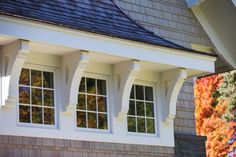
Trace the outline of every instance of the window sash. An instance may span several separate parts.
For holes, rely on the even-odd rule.
[[[137,99],[136,98],[136,93],[135,89],[137,88],[134,88],[134,98],[129,98],[129,104],[130,106],[130,101],[133,101],[135,106],[135,111],[134,115],[132,115],[128,113],[127,116],[127,121],[126,119],[127,127],[127,133],[132,135],[133,134],[139,135],[152,136],[157,134],[157,122],[156,117],[157,119],[156,113],[156,109],[155,92],[155,87],[152,83],[142,82],[135,82],[132,87],[132,88],[137,85],[138,86],[142,86],[144,95],[143,98],[143,100]],[[138,118],[143,118],[145,121],[145,132],[139,132],[138,129]],[[152,89],[152,101],[148,100],[145,100],[145,87],[151,87]],[[148,133],[147,130],[147,119],[152,120],[154,120],[154,133]],[[152,117],[146,115],[146,107],[147,107],[146,103],[152,103],[153,105],[153,112],[154,116]],[[128,120],[129,116],[131,118],[135,118],[135,131],[129,131]],[[144,104],[144,115],[138,115],[137,110],[137,102],[145,103]],[[131,93],[130,94],[131,96]]]
[[[20,103],[18,100],[17,111],[17,117],[18,125],[21,126],[41,127],[48,128],[56,128],[57,124],[57,111],[56,88],[57,90],[56,83],[56,68],[49,67],[42,65],[28,64],[26,63],[22,69],[28,69],[29,71],[33,70],[40,71],[41,73],[42,81],[41,79],[42,84],[40,87],[31,85],[31,71],[29,74],[29,81],[30,81],[29,85],[23,85],[18,83],[18,98],[20,97],[19,88],[22,87],[26,87],[30,89],[30,103]],[[20,119],[20,106],[29,106],[30,108],[30,122],[21,122]],[[42,124],[38,123],[33,123],[32,120],[32,107],[37,107],[41,109],[42,111]],[[49,72],[53,74],[53,87],[51,88],[44,87],[43,82],[43,72]],[[37,105],[32,103],[32,89],[37,89],[42,90],[41,97],[42,103],[41,105]],[[54,115],[54,124],[44,124],[45,122],[44,115],[45,117],[44,109],[53,109]],[[44,90],[53,91],[53,106],[44,106],[45,101],[43,92]]]
[[[104,75],[94,74],[90,73],[86,73],[83,77],[84,78],[88,78],[95,79],[96,84],[95,82],[96,93],[88,93],[86,90],[82,92],[81,93],[78,88],[78,92],[78,97],[80,93],[81,94],[85,96],[85,102],[86,100],[85,109],[80,109],[76,107],[76,117],[75,115],[76,130],[83,131],[89,131],[104,132],[106,133],[110,131],[110,119],[109,94],[109,80],[108,82],[109,77]],[[95,111],[89,110],[87,108],[87,101],[86,96],[96,96],[96,109]],[[77,123],[77,112],[84,112],[86,115],[86,127],[79,127]],[[89,128],[88,125],[88,113],[96,113],[97,118],[96,116],[97,127],[95,128]],[[104,80],[106,85],[106,93],[105,95],[97,93],[97,80]],[[106,115],[107,123],[107,129],[99,129],[98,122],[99,122],[98,117],[99,114],[103,114]],[[98,106],[97,97],[101,97],[106,98],[106,111],[103,112],[98,110]],[[87,88],[87,85],[85,80],[85,88]],[[81,80],[82,82],[82,79]]]

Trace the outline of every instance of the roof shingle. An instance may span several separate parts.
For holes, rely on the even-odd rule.
[[[149,44],[154,45],[191,52],[209,55],[208,53],[200,52],[190,49],[184,47],[164,39],[145,29],[136,23],[122,12],[115,4],[112,0],[47,0],[0,0],[0,14],[14,16],[27,19],[61,26],[80,30],[104,35],[125,39]]]

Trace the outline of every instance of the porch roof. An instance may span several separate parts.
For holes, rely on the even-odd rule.
[[[214,54],[210,54],[205,52],[202,52],[187,48],[164,39],[147,30],[139,25],[120,10],[112,0],[60,0],[48,1],[26,0],[13,0],[15,1],[0,0],[0,14],[5,15],[46,23],[79,30],[89,32],[100,34],[108,36],[120,38],[144,43],[154,45],[185,51],[189,53],[194,53],[206,55],[215,56]]]

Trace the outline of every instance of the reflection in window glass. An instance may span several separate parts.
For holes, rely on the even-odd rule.
[[[43,87],[46,88],[53,88],[54,84],[53,86],[53,79],[54,81],[53,77],[53,73],[49,72],[45,72],[44,70],[43,75]]]
[[[107,102],[106,80],[92,78],[84,77],[81,80],[79,89],[78,100],[76,115],[77,115],[77,127],[81,128],[85,128],[98,129],[107,130],[108,128],[108,123]]]
[[[19,81],[19,121],[23,123],[43,124],[48,125],[55,125],[55,117],[54,96],[53,73],[44,71],[27,69],[23,68],[21,71],[21,73]]]
[[[19,111],[20,115],[19,119],[20,117],[20,122],[30,123],[30,106],[19,106]]]
[[[19,84],[24,85],[29,85],[30,83],[30,76],[29,69],[25,69],[23,68],[21,72],[20,80]]]
[[[127,117],[127,124],[128,132],[146,133],[149,134],[155,134],[155,121],[153,92],[153,87],[138,85],[133,85],[130,96],[129,107],[129,109]]]

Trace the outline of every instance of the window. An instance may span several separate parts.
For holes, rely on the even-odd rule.
[[[38,70],[28,69],[22,68],[21,73],[19,81],[19,122],[24,123],[42,124],[49,125],[54,125],[55,123],[55,117],[54,86],[54,77],[53,72],[42,71]]]
[[[107,91],[107,81],[103,79],[97,79],[93,78],[83,77],[80,84],[78,98],[78,102],[76,111],[77,121],[77,127],[82,128],[99,129],[108,130],[108,120]]]
[[[137,85],[133,85],[132,90],[130,96],[129,107],[129,111],[127,116],[128,132],[144,133],[149,134],[155,134],[155,119],[153,91],[153,87],[149,86]]]

